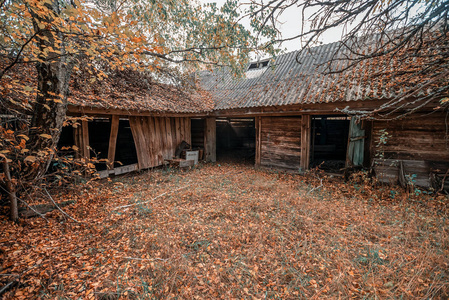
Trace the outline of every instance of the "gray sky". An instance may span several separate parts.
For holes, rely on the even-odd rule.
[[[301,26],[301,11],[299,8],[291,7],[284,12],[279,19],[280,23],[280,30],[282,34],[283,38],[291,37],[299,34]],[[320,41],[324,43],[331,43],[337,41],[341,39],[341,34],[340,30],[334,30],[328,32],[321,37]],[[296,39],[296,40],[284,42],[283,44],[278,47],[281,49],[286,49],[286,52],[289,52],[301,49],[300,39]],[[199,0],[200,3],[211,3],[215,2],[220,7],[224,4],[226,0]],[[243,20],[242,24],[249,28],[249,24],[248,20]]]

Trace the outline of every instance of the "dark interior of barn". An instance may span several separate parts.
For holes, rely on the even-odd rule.
[[[203,119],[197,118],[192,118],[191,121],[191,148],[195,150],[204,148],[204,138],[205,120]]]
[[[229,162],[253,164],[255,163],[255,122],[254,118],[218,118],[216,122],[217,162]]]
[[[117,142],[115,156],[115,160],[114,167],[124,166],[138,163],[137,153],[129,122],[129,119],[120,119],[117,137]]]
[[[322,115],[312,117],[311,132],[310,168],[313,168],[317,167],[328,172],[340,173],[345,166],[348,141],[350,119],[349,117],[343,116]]]
[[[109,119],[95,119],[88,122],[89,134],[90,157],[96,157],[98,160],[103,159],[107,159],[111,126],[111,123]],[[137,163],[137,154],[128,119],[120,119],[119,125],[114,167],[119,167],[123,165],[129,165]],[[58,143],[59,155],[75,157],[75,152],[71,148],[67,150],[66,147],[71,147],[75,145],[74,136],[74,130],[72,126],[64,126]],[[99,171],[107,169],[106,160],[95,164],[97,170]]]
[[[88,122],[89,134],[90,157],[97,157],[97,160],[103,159],[107,159],[108,155],[109,139],[109,135],[111,127],[111,123],[109,119],[95,119]],[[95,164],[97,171],[106,170],[106,162],[101,162]]]

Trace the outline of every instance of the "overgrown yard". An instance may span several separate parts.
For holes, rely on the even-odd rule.
[[[187,172],[161,170],[94,183],[54,195],[56,201],[77,200],[74,204],[63,209],[79,223],[69,219],[57,210],[47,214],[48,222],[41,218],[28,219],[15,226],[2,216],[0,243],[0,289],[12,282],[2,293],[3,298],[122,299],[239,299],[402,298],[448,299],[449,295],[449,223],[446,197],[440,196],[408,195],[385,186],[374,189],[367,185],[343,182],[326,178],[321,186],[318,178],[255,170],[251,167],[234,165],[206,165]]]

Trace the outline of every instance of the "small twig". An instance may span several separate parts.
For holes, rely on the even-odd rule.
[[[16,283],[17,279],[14,280],[5,285],[0,291],[0,295],[5,291],[12,285]]]
[[[54,200],[45,187],[44,189],[50,199],[56,207],[59,210],[66,216],[72,220],[78,223],[80,223],[80,222],[72,217],[62,210]]]
[[[16,198],[23,203],[31,210],[38,215],[44,219],[48,222],[50,221],[45,217],[45,214],[42,214],[36,210],[25,201],[20,198]]]
[[[15,276],[16,278],[7,284],[2,288],[0,290],[0,295],[1,295],[14,284],[20,281],[21,277],[30,270],[36,267],[41,265],[40,263],[39,265],[35,265],[22,272],[21,274],[15,274],[17,275],[11,274],[0,274],[6,276],[6,275]]]
[[[113,209],[113,210],[117,210],[133,206],[141,204],[144,204],[155,200],[167,194],[178,191],[182,189],[186,188],[190,186],[190,184],[187,185],[182,187],[174,190],[165,192],[149,200],[141,202],[137,202],[132,204],[121,206],[119,206]]]
[[[314,191],[314,190],[318,190],[319,188],[323,187],[323,183],[322,185],[323,180],[324,179],[320,178],[320,185],[317,187],[312,188],[309,192],[306,193],[306,195],[308,195]]]
[[[441,183],[441,187],[439,191],[440,192],[444,190],[444,187],[445,181],[449,173],[449,169],[448,169],[445,174],[443,178]]]

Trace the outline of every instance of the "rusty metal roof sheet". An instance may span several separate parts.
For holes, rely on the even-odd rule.
[[[215,104],[215,110],[300,104],[337,102],[346,101],[363,101],[373,99],[389,99],[413,85],[427,82],[425,77],[410,81],[410,76],[404,77],[397,76],[398,67],[409,70],[419,65],[418,58],[408,57],[409,53],[405,49],[400,59],[397,55],[393,57],[378,57],[362,61],[356,66],[345,71],[334,73],[328,71],[343,70],[350,63],[342,58],[351,58],[352,52],[340,50],[340,42],[315,47],[301,52],[297,51],[281,55],[273,59],[270,65],[262,69],[248,70],[246,78],[235,78],[227,68],[199,72],[200,87],[209,92]],[[333,58],[341,59],[329,65],[329,61]]]

